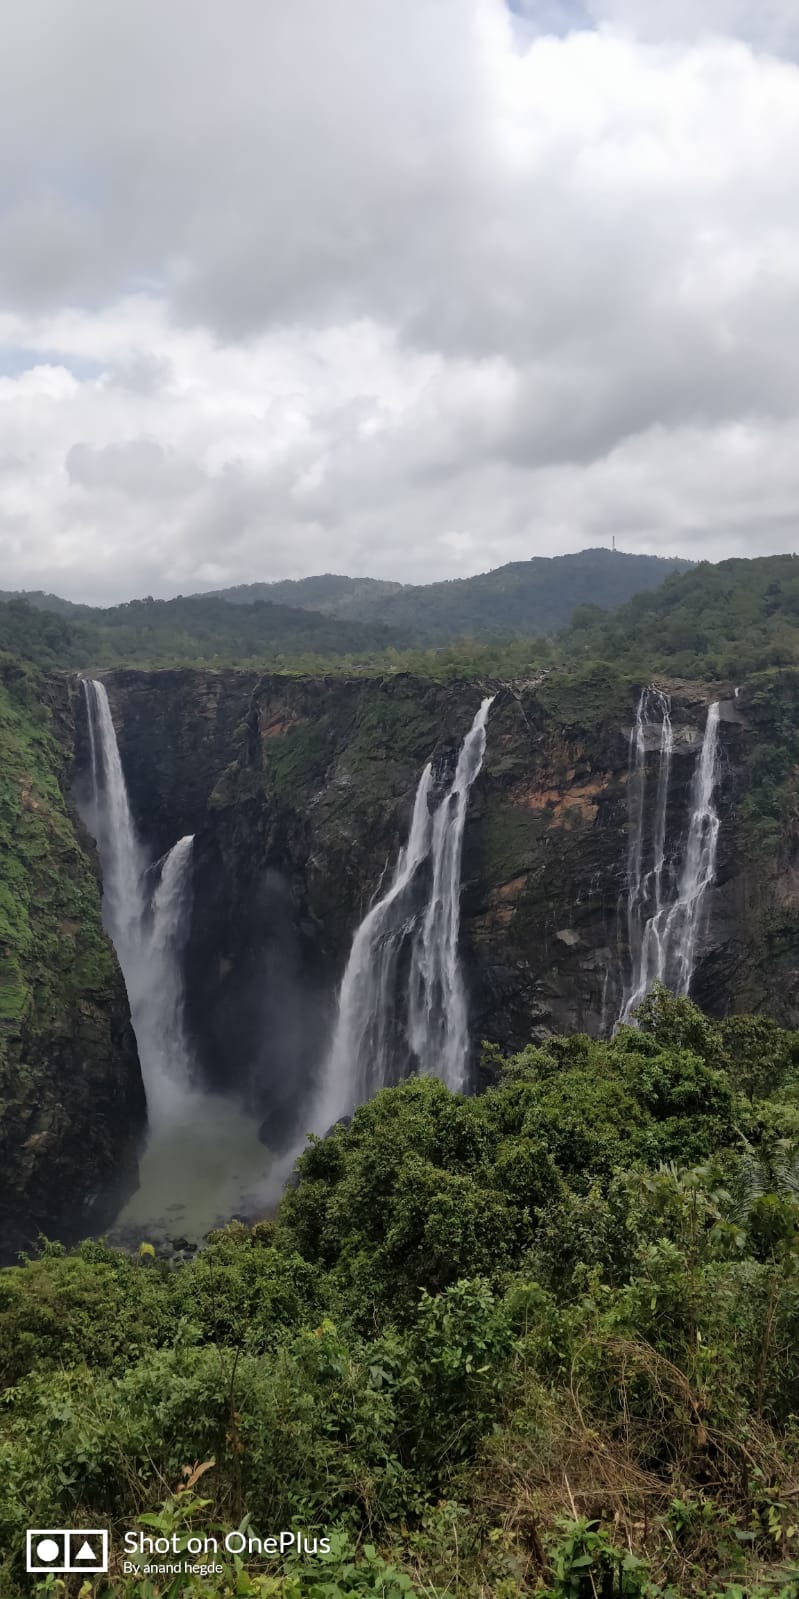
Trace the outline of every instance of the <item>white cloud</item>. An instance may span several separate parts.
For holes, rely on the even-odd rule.
[[[245,0],[231,11],[183,0],[115,8],[100,0],[33,0],[3,16],[0,58],[0,338],[14,353],[0,374],[0,535],[0,586],[44,586],[99,599],[335,569],[420,579],[483,569],[503,560],[602,541],[695,555],[790,548],[797,493],[799,286],[799,81],[793,4],[624,0],[526,0],[512,11],[497,0],[338,0],[299,0],[278,9]]]
[[[586,8],[596,21],[613,23],[629,29],[636,37],[650,39],[698,40],[716,36],[732,36],[751,42],[757,49],[778,55],[794,56],[799,48],[799,25],[794,0],[761,0],[758,5],[749,0],[659,0],[656,5],[649,0],[585,0]]]

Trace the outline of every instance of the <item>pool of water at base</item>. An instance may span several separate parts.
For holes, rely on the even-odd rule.
[[[236,1101],[218,1094],[184,1094],[157,1117],[139,1162],[140,1183],[106,1234],[110,1243],[137,1248],[140,1242],[198,1245],[208,1231],[238,1217],[252,1219],[272,1208],[265,1198],[274,1157],[258,1137],[258,1124]]]

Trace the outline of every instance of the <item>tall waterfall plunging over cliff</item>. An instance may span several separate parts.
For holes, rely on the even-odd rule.
[[[627,1023],[653,984],[659,981],[679,995],[689,994],[705,907],[705,896],[714,879],[720,822],[714,801],[719,772],[719,703],[710,704],[691,788],[689,823],[681,859],[667,860],[667,817],[674,742],[669,695],[651,686],[642,691],[630,740],[629,779],[630,836],[628,849],[627,924],[630,973],[619,1020]],[[647,753],[657,751],[658,760],[652,816],[651,847],[645,861],[648,807]]]
[[[132,967],[141,938],[145,906],[142,879],[145,862],[132,819],[116,736],[106,690],[100,681],[83,679],[91,759],[91,799],[86,821],[97,843],[103,875],[103,920],[117,951],[119,961],[129,987],[126,966]]]
[[[262,1188],[269,1165],[268,1154],[258,1137],[257,1126],[235,1099],[207,1093],[193,1083],[184,1022],[182,959],[191,902],[193,836],[185,835],[156,863],[149,866],[135,831],[112,717],[103,683],[84,680],[91,763],[91,796],[83,814],[97,841],[102,869],[104,921],[114,943],[125,980],[147,1098],[149,1138],[140,1162],[140,1186],[115,1221],[116,1236],[123,1242],[179,1235],[198,1240],[212,1227],[225,1224],[232,1214],[254,1210],[253,1194]]]
[[[103,876],[103,911],[105,924],[114,943],[125,980],[138,1047],[151,1123],[177,1109],[189,1085],[189,1065],[183,1025],[183,999],[180,957],[186,932],[191,880],[192,835],[182,838],[163,859],[156,887],[150,896],[146,889],[145,858],[134,827],[112,716],[104,684],[84,679],[91,762],[92,792],[86,820],[98,844]]]
[[[441,1077],[453,1090],[464,1087],[468,1049],[467,1007],[458,957],[460,878],[463,837],[469,793],[482,765],[492,696],[484,699],[460,750],[454,778],[437,808],[431,814],[432,765],[426,764],[417,787],[408,842],[400,851],[390,887],[357,928],[340,990],[337,1025],[326,1065],[314,1120],[321,1131],[383,1087],[397,1081],[413,1069]]]

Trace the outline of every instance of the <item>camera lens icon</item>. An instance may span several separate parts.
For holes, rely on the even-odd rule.
[[[42,1539],[37,1543],[35,1552],[38,1559],[47,1564],[54,1564],[63,1554],[63,1549],[61,1543],[55,1539],[48,1537]]]
[[[72,1573],[77,1572],[96,1573],[108,1571],[108,1533],[106,1529],[28,1529],[26,1541],[26,1563],[28,1572]]]

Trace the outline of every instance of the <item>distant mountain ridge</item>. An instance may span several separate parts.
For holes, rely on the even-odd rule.
[[[381,622],[346,621],[305,609],[260,601],[235,607],[216,596],[177,597],[171,600],[137,599],[107,609],[76,605],[56,609],[40,602],[50,596],[18,595],[0,596],[0,649],[48,665],[83,669],[133,661],[152,665],[178,661],[226,662],[251,659],[274,663],[307,655],[336,657],[383,650],[398,640]]]
[[[235,604],[250,604],[256,601],[284,604],[342,618],[360,619],[363,612],[379,606],[393,595],[401,593],[407,586],[397,581],[352,577],[334,574],[322,574],[300,579],[277,580],[270,583],[243,584],[215,591],[214,596]]]
[[[23,600],[34,610],[50,612],[59,615],[67,615],[73,613],[85,613],[90,614],[93,608],[83,603],[70,601],[60,596],[40,590],[0,590],[0,603]]]
[[[639,593],[659,587],[669,576],[689,570],[693,563],[685,559],[634,554],[598,548],[572,554],[510,563],[486,573],[421,585],[410,585],[329,574],[304,579],[252,584],[216,591],[218,597],[234,604],[252,604],[254,600],[276,601],[344,620],[384,624],[407,643],[433,646],[464,638],[500,640],[526,634],[555,633],[570,623],[575,607],[588,604],[612,610]]]
[[[570,624],[577,608],[589,606],[612,612],[632,597],[658,589],[669,578],[690,569],[692,562],[597,549],[577,554],[515,562],[474,577],[421,585],[327,574],[269,584],[258,583],[170,599],[139,598],[106,608],[74,603],[42,591],[0,593],[0,648],[27,655],[43,664],[100,665],[119,661],[240,660],[288,661],[306,655],[339,657],[385,651],[446,646],[464,641],[504,645],[508,640],[555,634]]]

